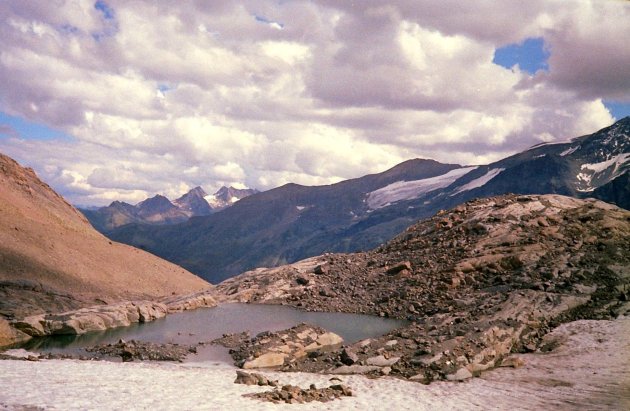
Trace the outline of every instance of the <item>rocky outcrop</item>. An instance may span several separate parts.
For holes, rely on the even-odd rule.
[[[86,351],[92,353],[102,356],[115,357],[120,357],[123,362],[130,362],[135,360],[144,361],[176,361],[181,362],[188,355],[197,352],[196,347],[176,344],[171,343],[159,344],[148,342],[132,340],[128,342],[121,339],[117,344],[105,344],[86,348]]]
[[[289,385],[284,385],[277,390],[259,393],[245,394],[245,396],[275,403],[299,404],[312,401],[325,402],[331,401],[346,396],[352,396],[352,390],[348,387],[342,384],[335,384],[325,388],[318,388],[313,384],[307,389],[303,389],[297,386]]]
[[[126,326],[140,322],[149,322],[165,316],[169,310],[165,304],[148,301],[134,301],[108,305],[97,306],[56,314],[41,314],[14,321],[12,326],[24,333],[36,337],[64,334],[79,335],[89,332],[105,330],[111,328]]]
[[[461,380],[500,365],[510,353],[536,350],[541,337],[557,324],[576,319],[600,319],[630,312],[627,291],[630,287],[630,212],[596,200],[580,200],[556,195],[534,196],[507,196],[471,201],[413,225],[395,239],[370,252],[351,254],[329,254],[274,269],[259,269],[225,281],[216,287],[218,300],[292,305],[306,310],[361,313],[410,320],[409,325],[386,335],[295,362],[291,369],[322,372],[389,374],[427,383],[437,379]]]
[[[217,304],[216,300],[212,297],[213,292],[211,289],[190,294],[178,296],[174,296],[161,300],[167,307],[169,313],[185,311],[191,310],[204,307],[206,308],[215,307]]]
[[[276,332],[264,332],[250,339],[247,334],[236,334],[226,335],[222,338],[215,340],[216,343],[231,347],[230,352],[236,364],[244,369],[271,368],[289,369],[305,357],[315,358],[330,350],[340,347],[343,339],[336,334],[315,326],[300,324],[289,329]]]
[[[9,346],[13,344],[17,344],[26,341],[32,337],[16,329],[9,324],[9,322],[1,318],[0,319],[0,348],[2,347]]]
[[[274,386],[274,387],[278,385],[278,381],[268,380],[264,375],[257,373],[250,373],[240,370],[236,371],[237,376],[234,383],[239,384],[249,385],[268,386]]]

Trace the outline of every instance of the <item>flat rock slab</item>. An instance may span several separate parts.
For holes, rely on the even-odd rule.
[[[279,353],[268,352],[268,353],[263,354],[258,357],[248,361],[245,361],[242,366],[243,369],[265,368],[278,367],[283,366],[286,358],[287,358],[287,354]]]
[[[208,308],[217,306],[217,303],[213,297],[214,289],[210,289],[199,292],[178,296],[170,297],[162,301],[167,307],[169,313],[176,312],[186,311],[204,307]]]
[[[231,348],[231,354],[236,364],[245,369],[268,368],[282,368],[313,356],[317,356],[324,352],[339,348],[344,340],[336,334],[315,326],[304,324],[300,324],[292,328],[276,332],[264,332],[251,339],[246,333],[226,335],[212,342]]]

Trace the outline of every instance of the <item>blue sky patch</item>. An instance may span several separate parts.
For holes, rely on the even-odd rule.
[[[115,18],[115,14],[114,9],[109,6],[106,2],[101,0],[97,0],[94,5],[94,8],[102,13],[104,18],[108,20],[112,20]]]
[[[543,38],[529,38],[519,44],[511,44],[496,49],[494,54],[493,63],[509,69],[515,65],[519,66],[521,70],[533,75],[539,70],[549,71],[548,63],[547,63],[550,53],[545,47]]]
[[[268,19],[262,16],[256,15],[254,16],[255,20],[261,23],[264,23],[270,26],[278,29],[282,29],[284,28],[284,24],[271,20]]]
[[[0,111],[0,139],[5,138],[16,138],[40,140],[56,140],[60,139],[65,140],[74,140],[73,137],[58,130],[53,129],[46,126],[25,120],[19,117],[8,115]]]
[[[96,42],[100,42],[109,37],[113,37],[118,31],[118,22],[116,21],[115,10],[104,1],[102,0],[97,0],[94,4],[94,8],[99,11],[100,11],[102,15],[103,27],[101,31],[94,32],[90,33],[92,37]]]
[[[630,116],[630,102],[623,103],[619,102],[609,101],[604,100],[604,104],[609,111],[615,119],[615,120],[619,120],[627,116]]]
[[[69,34],[75,34],[79,33],[79,29],[75,26],[68,24],[64,24],[60,26],[59,26],[58,30],[62,33]]]
[[[160,92],[164,93],[173,89],[174,87],[171,86],[167,84],[158,84],[157,88]]]

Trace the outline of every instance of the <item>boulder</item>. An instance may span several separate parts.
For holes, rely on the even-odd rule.
[[[387,269],[386,273],[389,275],[395,275],[405,270],[410,273],[412,267],[410,261],[405,261],[397,264]]]
[[[274,353],[270,352],[261,355],[254,359],[244,362],[242,366],[243,369],[265,368],[278,367],[284,365],[284,362],[287,357],[287,355],[283,353]]]
[[[251,385],[258,385],[258,378],[252,374],[239,370],[236,371],[237,376],[234,382],[234,383],[238,384]]]
[[[326,264],[320,264],[316,266],[313,271],[314,273],[319,275],[326,274],[329,272],[329,266]]]
[[[27,317],[21,320],[12,321],[11,325],[18,330],[30,336],[35,337],[42,337],[48,335],[44,328],[45,320],[45,314],[36,315]]]
[[[447,380],[454,381],[461,381],[472,378],[473,377],[472,373],[466,368],[464,367],[459,369],[456,373],[447,375]]]
[[[343,343],[343,338],[336,334],[331,332],[327,332],[318,336],[316,342],[319,346],[319,348],[334,346]]]
[[[299,276],[295,278],[298,285],[304,285],[302,286],[308,285],[310,281],[307,277],[303,276]]]
[[[346,365],[351,365],[359,361],[359,359],[356,353],[347,347],[342,350],[341,357],[341,361]]]
[[[525,361],[522,358],[513,356],[510,356],[506,358],[501,362],[500,367],[507,367],[518,368],[524,365],[525,365]]]
[[[236,370],[237,376],[234,383],[247,385],[270,386],[277,386],[277,381],[272,381],[267,379],[264,375],[257,373],[248,373],[244,371],[240,370]]]
[[[18,343],[23,342],[31,338],[28,334],[18,330],[10,325],[6,320],[0,318],[0,347],[10,346],[10,345]]]

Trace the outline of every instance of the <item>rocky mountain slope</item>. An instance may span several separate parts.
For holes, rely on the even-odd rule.
[[[84,216],[38,178],[33,170],[22,167],[9,157],[0,154],[0,323],[0,328],[7,328],[3,320],[23,317],[44,312],[59,312],[105,302],[133,299],[155,299],[173,294],[191,293],[209,287],[208,283],[180,267],[130,246],[113,242],[94,230]]]
[[[389,242],[369,252],[350,254],[327,254],[277,268],[254,270],[222,282],[215,289],[218,300],[292,305],[306,310],[363,313],[411,320],[409,325],[382,337],[358,343],[316,358],[287,359],[285,369],[383,374],[387,373],[424,382],[440,379],[461,380],[501,364],[509,353],[533,351],[542,347],[540,338],[554,325],[577,319],[600,319],[630,312],[630,212],[597,200],[582,200],[556,195],[507,195],[467,202],[415,224]]]
[[[630,187],[628,178],[630,166],[630,116],[594,134],[555,144],[543,144],[489,165],[466,167],[454,164],[443,164],[430,160],[410,160],[382,173],[345,181],[328,186],[310,187],[290,184],[248,197],[221,213],[195,219],[187,223],[165,227],[153,227],[137,224],[122,227],[109,234],[112,239],[140,247],[179,264],[214,283],[246,270],[261,266],[274,266],[327,252],[347,252],[370,249],[390,239],[415,221],[474,198],[511,193],[530,194],[560,194],[578,197],[596,197],[629,209]]]
[[[164,225],[186,222],[190,217],[207,216],[215,212],[220,211],[232,205],[241,199],[258,192],[254,189],[238,189],[231,187],[223,187],[214,194],[209,196],[201,187],[195,187],[175,200],[171,201],[165,196],[157,195],[134,205],[119,201],[114,201],[108,206],[95,209],[81,209],[81,211],[95,228],[102,233],[107,233],[118,227],[133,223]]]

